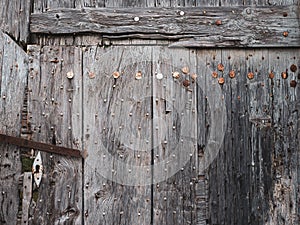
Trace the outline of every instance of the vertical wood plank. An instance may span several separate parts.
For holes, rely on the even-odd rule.
[[[29,92],[29,118],[32,128],[32,140],[39,141],[72,148],[81,149],[82,131],[82,100],[81,53],[79,48],[73,47],[51,47],[45,46],[41,50],[39,46],[29,46],[30,65]],[[51,155],[47,153],[42,153],[42,157],[44,168],[44,174],[39,190],[34,186],[34,200],[36,205],[33,211],[33,222],[41,224],[81,224],[82,196],[82,189],[81,182],[82,176],[81,165],[81,160],[66,157]]]
[[[84,143],[88,156],[85,161],[84,189],[85,211],[85,224],[90,224],[97,220],[99,224],[151,224],[151,175],[152,118],[151,101],[151,47],[135,46],[125,46],[105,48],[94,46],[84,49],[84,66],[83,70],[84,82]],[[140,80],[134,79],[139,70],[142,76]],[[111,75],[115,72],[121,76],[116,79]]]
[[[23,189],[22,196],[23,194],[22,205],[22,219],[21,223],[25,225],[30,224],[28,223],[29,215],[29,209],[32,196],[32,172],[25,172],[23,178]]]
[[[27,81],[27,69],[28,59],[25,52],[17,45],[14,42],[11,38],[1,32],[0,33],[0,63],[1,61],[0,70],[0,107],[1,111],[0,116],[0,129],[1,133],[16,136],[20,136],[21,118],[23,100],[25,93],[25,89]],[[17,224],[17,217],[19,201],[19,195],[18,184],[21,173],[21,167],[19,149],[18,147],[6,144],[0,144],[0,203],[1,207],[0,216],[0,224]]]
[[[298,96],[299,88],[292,88],[290,82],[296,79],[296,74],[291,71],[290,67],[293,63],[299,67],[299,49],[289,50],[271,50],[269,55],[270,61],[270,67],[275,76],[273,80],[273,107],[274,113],[272,119],[272,123],[274,124],[275,136],[275,144],[273,156],[273,163],[272,167],[275,181],[274,180],[273,200],[271,203],[271,211],[267,224],[277,223],[280,224],[292,224],[299,220],[298,210],[294,206],[298,204],[296,194],[299,191],[297,181],[299,178],[299,167],[296,162],[300,154],[294,150],[299,149],[296,132],[298,123],[294,121],[299,120],[298,110],[295,108],[299,108],[299,101]],[[286,73],[288,75],[286,79],[283,79],[282,73]],[[280,203],[280,207],[274,207]]]
[[[153,196],[154,224],[194,224],[196,220],[196,212],[195,189],[197,180],[196,173],[196,160],[195,151],[197,144],[197,132],[196,121],[197,117],[196,106],[196,84],[192,82],[190,74],[196,73],[196,59],[194,51],[175,49],[170,50],[164,47],[156,47],[153,52],[154,72],[163,74],[164,78],[160,80],[153,76],[153,115],[155,119],[153,125],[154,128],[153,133],[154,166],[153,170],[154,182]],[[172,78],[172,72],[179,72],[181,77],[177,79]],[[188,67],[190,72],[185,75],[182,71],[183,67]],[[184,87],[183,82],[191,82],[189,87]],[[168,110],[166,109],[167,103],[169,103]],[[171,97],[168,92],[172,93]]]

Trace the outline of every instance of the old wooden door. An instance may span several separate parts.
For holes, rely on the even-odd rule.
[[[181,1],[132,1],[81,0],[63,1],[44,0],[22,1],[4,0],[1,12],[1,29],[11,36],[1,33],[1,123],[1,133],[49,144],[48,152],[41,152],[43,173],[41,184],[37,186],[32,179],[32,165],[34,158],[41,149],[25,149],[1,143],[0,169],[1,174],[0,215],[0,224],[119,224],[142,225],[159,224],[226,224],[299,224],[299,104],[299,68],[300,64],[299,5],[298,0],[272,1],[217,1],[211,0]],[[48,153],[54,146],[80,150],[81,158]],[[5,13],[8,8],[12,13]]]

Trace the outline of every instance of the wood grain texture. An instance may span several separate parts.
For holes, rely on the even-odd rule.
[[[28,51],[30,63],[29,66],[30,73],[28,86],[29,90],[29,120],[32,130],[32,140],[64,146],[72,148],[82,149],[82,96],[81,55],[81,49],[74,47],[49,47],[29,46]],[[82,210],[82,164],[81,159],[77,159],[59,156],[51,155],[47,153],[42,153],[42,157],[44,168],[42,180],[39,190],[34,186],[35,197],[33,200],[34,207],[31,211],[31,224],[81,224]],[[73,77],[69,79],[67,75]]]
[[[29,213],[29,209],[32,197],[32,183],[33,185],[32,178],[33,180],[32,172],[25,172],[23,175],[23,185],[22,196],[23,194],[22,203],[22,218],[21,223],[25,225],[28,225]]]
[[[37,13],[31,15],[30,32],[35,33],[60,34],[89,33],[111,34],[108,36],[112,36],[124,35],[131,38],[170,39],[185,39],[173,44],[172,46],[189,47],[236,46],[234,47],[257,46],[299,46],[300,40],[299,29],[298,10],[294,6],[286,7],[278,7],[268,8],[235,7],[209,8],[166,8],[158,9],[154,8],[100,9],[93,9],[89,8],[79,9],[64,9],[50,10],[45,13]],[[216,25],[217,20],[221,21],[221,25]],[[288,36],[282,35],[286,31],[288,32]],[[287,17],[282,16],[286,11]]]
[[[26,44],[28,40],[29,32],[29,20],[30,10],[31,4],[30,6],[30,1],[26,0],[27,1],[19,0],[12,1],[10,0],[3,0],[0,4],[0,29],[5,32],[6,32],[11,36],[17,41],[23,44]]]
[[[154,159],[153,176],[154,183],[153,196],[153,205],[154,215],[153,224],[195,224],[196,220],[197,210],[195,202],[197,181],[198,181],[196,164],[197,132],[196,119],[197,121],[196,98],[196,83],[192,81],[191,75],[196,72],[196,56],[195,51],[183,50],[171,50],[165,47],[155,47],[153,53],[153,70],[154,74],[153,79],[153,114],[154,118],[153,125],[153,155]],[[172,75],[173,71],[180,73],[180,79],[175,79]],[[185,67],[189,69],[188,74],[184,74],[181,70]],[[191,82],[188,88],[182,84],[186,81]],[[157,79],[157,75],[161,73],[164,79]]]
[[[12,39],[2,32],[0,32],[0,63],[1,61],[0,70],[0,97],[1,95],[0,104],[0,127],[1,133],[17,136],[20,136],[21,119],[22,107],[27,79],[28,69],[27,71],[28,58],[26,54]],[[19,149],[18,147],[5,144],[0,144],[0,206],[0,224],[17,224],[17,217],[19,202],[19,195],[18,184],[21,173],[21,167]]]
[[[90,224],[97,220],[99,224],[151,224],[151,158],[152,132],[151,85],[151,47],[129,47],[110,47],[106,48],[93,46],[84,49],[83,67],[84,85],[84,145],[88,152],[88,156],[85,161],[84,186],[85,224]],[[136,80],[135,76],[139,70],[142,75],[141,80]],[[111,75],[117,71],[121,76],[115,80]]]

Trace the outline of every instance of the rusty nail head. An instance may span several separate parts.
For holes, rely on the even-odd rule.
[[[287,79],[288,75],[287,72],[282,72],[281,75],[283,79]]]
[[[116,79],[120,77],[120,73],[118,71],[114,71],[116,72],[113,72],[113,77]]]
[[[192,80],[195,81],[196,81],[197,77],[197,74],[193,73],[191,76]]]
[[[188,87],[190,85],[190,81],[188,80],[184,80],[183,82],[183,86]]]
[[[223,72],[224,70],[224,65],[220,63],[219,65],[218,63],[218,67],[217,65],[218,70]]]
[[[287,11],[286,13],[285,11],[283,14],[283,17],[287,17],[288,15]]]
[[[140,80],[142,77],[142,72],[140,71],[139,70],[136,74],[135,79]]]
[[[222,85],[226,82],[225,81],[224,77],[220,77],[218,80],[218,82],[221,86]]]
[[[291,80],[290,85],[290,86],[295,88],[297,84],[296,80]]]
[[[176,71],[172,73],[172,76],[177,79],[181,77],[180,76],[179,72]]]
[[[269,74],[269,78],[272,79],[273,79],[275,75],[273,74],[275,73],[271,72]]]
[[[254,78],[254,74],[251,72],[250,71],[247,75],[248,79],[250,79],[250,80]]]
[[[95,73],[93,72],[89,72],[88,75],[90,79],[96,78],[95,77]]]
[[[213,79],[214,78],[217,78],[218,76],[218,74],[215,70],[212,74]]]
[[[289,33],[287,32],[289,31],[284,31],[283,34],[284,37],[287,37]]]
[[[182,71],[184,74],[188,74],[189,72],[189,68],[188,67],[184,67],[183,66]]]
[[[215,24],[218,26],[222,24],[222,21],[220,20],[216,20]]]
[[[297,70],[297,66],[294,64],[293,63],[290,67],[290,69],[292,72],[296,72]]]
[[[229,73],[229,77],[232,78],[236,77],[235,76],[235,71],[233,70],[232,69]]]

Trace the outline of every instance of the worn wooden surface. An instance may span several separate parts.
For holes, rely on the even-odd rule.
[[[237,47],[254,46],[274,47],[275,46],[299,46],[300,40],[299,21],[298,16],[300,10],[295,6],[283,7],[254,7],[225,7],[219,8],[213,7],[193,8],[143,8],[111,9],[107,8],[97,9],[88,8],[80,9],[64,9],[50,10],[44,13],[31,14],[30,32],[34,33],[61,34],[92,33],[107,34],[113,38],[120,38],[119,36],[132,38],[155,39],[185,39],[170,46],[194,47],[233,46]],[[222,25],[216,25],[218,20]],[[288,32],[288,35],[284,36],[284,32]]]
[[[88,154],[84,166],[84,198],[85,224],[90,224],[96,220],[101,224],[151,224],[151,177],[152,115],[151,95],[152,91],[151,70],[151,47],[126,47],[106,48],[93,46],[85,49],[83,59],[84,95],[84,145]],[[142,80],[136,80],[135,76],[139,70],[142,74]],[[114,79],[112,74],[119,71],[120,75],[119,79]]]
[[[0,4],[0,29],[4,32],[8,33],[9,35],[13,37],[13,39],[23,44],[26,44],[28,40],[29,34],[29,16],[31,12],[31,1],[29,0],[17,0],[13,1],[9,0],[3,0]]]
[[[153,53],[153,114],[154,118],[153,125],[153,156],[154,160],[153,175],[154,184],[153,191],[153,205],[154,215],[153,224],[196,224],[197,207],[195,203],[196,193],[195,188],[198,182],[196,163],[197,136],[196,83],[192,80],[191,75],[196,72],[196,56],[195,51],[183,50],[171,50],[166,47],[155,47]],[[172,76],[172,72],[180,72],[180,78],[175,80]],[[188,68],[190,72],[186,74],[181,71],[184,67]],[[183,82],[188,80],[191,84],[187,87],[183,86]],[[164,76],[161,80],[156,77],[160,72]]]
[[[21,224],[26,225],[28,225],[29,214],[29,210],[32,197],[32,189],[33,179],[32,172],[25,172],[23,175],[23,184],[22,197],[23,195],[22,202],[22,217]]]
[[[23,100],[27,78],[27,64],[28,62],[26,53],[17,45],[13,41],[10,37],[0,32],[0,59],[1,63],[0,70],[0,97],[1,95],[0,104],[0,127],[1,133],[17,136],[20,136],[21,116]],[[19,204],[19,194],[18,185],[21,172],[21,168],[19,148],[18,147],[5,144],[0,144],[0,203],[0,224],[16,224]]]
[[[74,47],[49,47],[29,46],[28,50],[29,58],[29,68],[30,72],[28,85],[29,91],[29,120],[33,132],[31,137],[33,140],[71,148],[82,149],[82,86],[81,63],[81,49]],[[41,184],[39,188],[34,187],[35,197],[33,200],[33,207],[30,214],[31,220],[30,224],[81,224],[82,220],[82,160],[78,159],[59,156],[42,153],[42,157],[44,170]],[[72,74],[73,78],[69,79],[67,76],[71,77]]]

